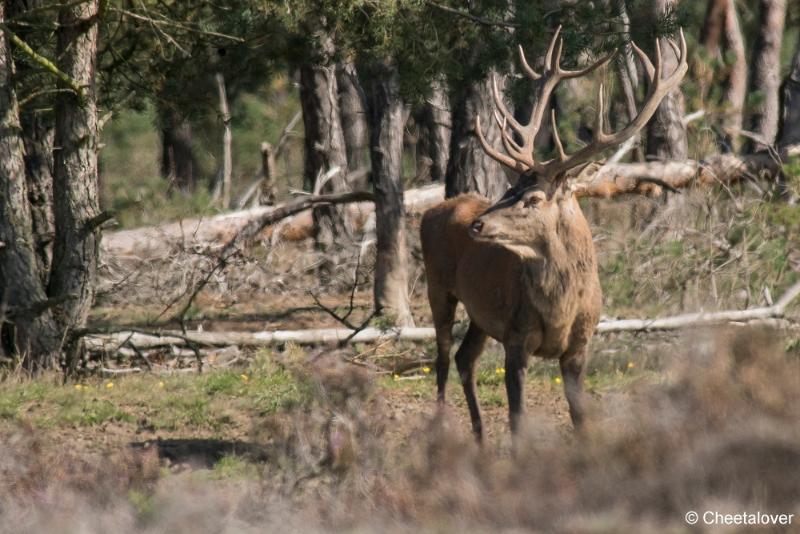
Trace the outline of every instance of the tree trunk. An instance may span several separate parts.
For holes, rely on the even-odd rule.
[[[36,310],[37,306],[46,301],[46,294],[39,273],[29,200],[27,192],[23,142],[20,133],[19,109],[13,84],[13,63],[5,33],[0,30],[0,302],[4,307],[9,306],[0,319],[0,352],[11,353],[21,357],[25,367],[34,370],[53,366],[58,349],[59,337],[49,309]],[[5,21],[4,3],[0,2],[0,23]]]
[[[488,143],[499,148],[501,141],[500,131],[493,118],[494,106],[492,95],[492,75],[471,85],[462,91],[458,91],[454,99],[452,121],[452,133],[449,158],[446,175],[446,196],[449,198],[465,192],[476,192],[491,199],[500,197],[508,189],[508,181],[501,165],[485,154],[474,131],[476,117],[480,117],[481,124]],[[506,82],[506,76],[497,75],[498,89],[503,92]]]
[[[779,138],[779,146],[782,148],[791,145],[800,143],[800,41],[798,41],[792,60],[790,71],[784,82],[782,91],[783,97],[781,119],[781,130]]]
[[[338,92],[338,101],[344,141],[346,152],[347,166],[349,173],[364,168],[368,142],[368,129],[367,125],[365,95],[358,78],[355,66],[351,61],[337,63],[336,76]],[[353,189],[362,189],[361,184],[350,184]]]
[[[747,62],[744,41],[737,15],[734,0],[710,0],[702,32],[702,43],[710,55],[719,57],[724,60],[732,56],[733,62],[729,67],[726,80],[723,101],[726,110],[722,123],[724,133],[721,141],[723,153],[738,150],[738,132],[742,129],[743,111],[747,85]],[[711,82],[711,73],[708,74],[706,83]]]
[[[407,253],[404,211],[404,196],[401,169],[403,150],[403,135],[407,112],[399,93],[399,85],[397,67],[387,62],[374,68],[369,78],[367,95],[370,119],[372,176],[375,192],[376,234],[376,257],[374,291],[375,308],[399,326],[413,326],[408,294]]]
[[[663,160],[673,160],[682,161],[688,157],[688,145],[685,126],[683,122],[684,110],[684,100],[680,88],[676,88],[663,99],[653,117],[648,124],[647,135],[647,154],[652,158]],[[678,64],[675,52],[663,37],[660,42],[663,61],[663,72],[673,73]],[[654,0],[654,14],[656,18],[660,18],[677,4],[677,0]]]
[[[452,128],[450,107],[446,87],[440,82],[434,82],[430,94],[421,110],[416,116],[418,127],[420,132],[417,150],[418,167],[416,175],[424,180],[443,182],[445,179],[450,148],[451,128]]]
[[[54,229],[53,218],[53,153],[54,129],[52,123],[41,114],[34,112],[21,115],[22,133],[25,150],[25,163],[28,199],[30,203],[31,221],[40,280],[46,285],[49,274],[52,255],[52,245]]]
[[[217,73],[215,77],[217,84],[220,106],[220,112],[224,130],[223,133],[223,153],[221,175],[221,203],[224,210],[230,208],[232,181],[232,137],[231,120],[224,77],[221,73]]]
[[[786,11],[786,0],[759,0],[759,26],[758,35],[753,50],[752,61],[753,67],[751,74],[749,91],[757,96],[758,101],[750,122],[750,130],[758,136],[761,141],[749,141],[746,147],[751,151],[758,151],[766,148],[774,143],[778,128],[779,109],[780,55]]]
[[[98,12],[98,0],[89,0],[69,7],[62,7],[59,12],[59,29],[57,33],[58,67],[84,89],[82,97],[66,92],[58,93],[55,104],[55,159],[53,184],[55,232],[52,269],[48,289],[49,297],[58,299],[69,298],[60,307],[56,317],[64,333],[84,326],[94,298],[99,242],[99,218],[97,153],[98,133],[95,78],[98,25],[95,18]],[[68,355],[68,363],[74,365],[75,360]]]
[[[183,192],[188,193],[194,190],[196,186],[196,178],[195,174],[196,162],[193,149],[193,137],[191,124],[185,117],[181,117],[177,110],[163,109],[159,115],[161,135],[161,174],[163,178]]]
[[[631,44],[627,41],[616,61],[616,68],[624,98],[624,103],[628,121],[632,121],[638,113],[636,102],[636,90],[639,82],[638,73]],[[625,0],[614,0],[613,6],[615,15],[621,24],[625,39],[629,41],[630,37],[630,19],[627,10]],[[640,142],[641,135],[636,133],[637,140],[633,158],[637,161],[644,161],[644,156]]]
[[[323,193],[342,192],[347,190],[347,156],[338,103],[338,88],[334,66],[331,62],[334,50],[333,40],[324,32],[317,32],[314,38],[319,49],[314,51],[311,58],[300,67],[300,96],[305,133],[305,167],[304,180],[305,188],[318,194]],[[338,239],[350,236],[341,208],[329,206],[316,208],[313,212],[316,244],[322,249],[329,248]],[[325,183],[319,182],[325,175],[330,177]],[[330,173],[333,168],[339,168],[338,172]]]

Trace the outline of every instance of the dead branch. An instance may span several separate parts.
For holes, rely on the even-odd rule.
[[[106,333],[93,332],[85,333],[86,346],[92,351],[101,351],[110,347],[135,346],[141,350],[162,347],[194,345],[198,347],[224,347],[234,345],[242,347],[259,347],[290,343],[303,345],[336,344],[348,339],[353,343],[370,343],[391,340],[419,342],[435,338],[435,329],[427,327],[407,327],[384,330],[368,327],[353,334],[353,329],[332,328],[303,330],[283,330],[252,332],[195,332],[128,330]],[[598,324],[597,333],[601,334],[617,332],[671,330],[700,327],[735,322],[759,321],[783,318],[787,307],[800,295],[800,281],[794,285],[772,306],[738,310],[693,313],[661,318],[640,319],[604,320]]]

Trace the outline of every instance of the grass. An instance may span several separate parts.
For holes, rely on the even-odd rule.
[[[245,417],[268,415],[304,402],[307,398],[303,383],[284,367],[268,360],[268,354],[260,354],[249,369],[210,371],[201,375],[185,374],[163,377],[147,374],[129,376],[115,380],[94,378],[75,384],[61,384],[54,375],[35,379],[8,379],[0,392],[0,419],[42,428],[71,427],[75,428],[96,427],[113,422],[136,426],[138,430],[151,431],[201,430],[219,432],[240,427]]]

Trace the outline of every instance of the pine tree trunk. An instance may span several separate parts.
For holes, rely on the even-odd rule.
[[[338,88],[335,65],[331,61],[334,50],[332,38],[322,32],[317,32],[314,38],[319,49],[314,51],[309,60],[300,67],[300,96],[305,133],[305,164],[304,183],[307,190],[322,193],[342,192],[347,190],[347,156],[338,103]],[[328,206],[316,208],[313,212],[315,240],[319,248],[326,249],[333,245],[336,240],[350,236],[343,208]],[[326,180],[323,184],[318,180]]]
[[[55,233],[52,268],[48,291],[50,298],[71,298],[60,306],[56,318],[65,332],[85,326],[94,297],[100,232],[95,223],[99,214],[97,154],[98,134],[95,79],[98,24],[93,18],[97,16],[98,0],[89,0],[69,7],[62,7],[59,12],[59,29],[57,33],[58,67],[84,89],[82,99],[70,92],[59,92],[55,104],[55,157],[53,186]],[[76,362],[68,356],[70,366]]]
[[[445,85],[439,82],[434,82],[429,96],[419,112],[415,116],[420,131],[417,152],[418,167],[417,176],[434,182],[443,182],[445,179],[450,148],[451,131],[452,127],[449,100]]]
[[[375,192],[376,236],[377,241],[374,289],[375,308],[385,316],[391,318],[398,326],[413,326],[408,294],[407,254],[402,174],[403,135],[407,112],[399,93],[398,73],[394,65],[387,63],[375,67],[369,76],[367,94],[370,121],[372,174]]]
[[[338,91],[338,99],[342,129],[346,152],[347,166],[349,173],[364,168],[367,153],[368,141],[368,133],[365,96],[359,80],[355,66],[351,61],[337,63],[336,76]],[[360,184],[351,184],[352,189],[361,189]]]
[[[37,312],[35,308],[46,300],[45,290],[41,280],[37,263],[36,245],[33,233],[30,206],[27,193],[23,143],[20,133],[19,109],[13,84],[13,63],[5,33],[0,30],[0,302],[9,308],[0,319],[0,352],[9,353],[22,357],[24,367],[34,370],[53,366],[56,361],[60,339],[49,308]],[[4,3],[0,2],[0,23],[5,21]]]
[[[47,284],[51,263],[54,228],[53,219],[53,158],[54,126],[40,114],[34,112],[20,116],[25,152],[25,162],[28,198],[30,203],[32,226],[39,274],[43,284]]]
[[[647,155],[658,160],[671,160],[682,161],[688,158],[688,144],[685,126],[683,122],[684,110],[684,100],[680,88],[676,88],[663,99],[653,117],[648,124],[647,135]],[[663,72],[673,73],[678,63],[676,53],[663,38],[660,43],[663,61]],[[660,17],[677,4],[677,0],[654,0],[654,17]]]
[[[196,178],[195,173],[196,161],[193,150],[193,137],[191,123],[174,110],[166,109],[160,111],[161,147],[161,162],[160,169],[162,177],[181,191],[187,193],[194,191],[196,184]]]
[[[751,151],[763,150],[774,143],[778,128],[779,113],[780,55],[786,11],[786,0],[759,0],[759,29],[752,56],[752,68],[749,89],[752,94],[756,94],[759,101],[750,120],[750,130],[764,142],[750,141],[746,147]]]
[[[224,75],[218,72],[215,76],[220,104],[220,113],[223,123],[223,151],[221,175],[221,203],[224,210],[230,208],[232,184],[232,134],[231,121]]]
[[[798,41],[792,60],[790,71],[783,84],[782,92],[783,96],[781,118],[781,128],[779,138],[779,147],[786,147],[795,144],[800,144],[800,41]]]
[[[491,75],[485,79],[468,86],[465,90],[456,92],[452,109],[452,133],[446,177],[446,196],[449,198],[465,192],[476,192],[491,199],[498,198],[508,189],[508,181],[501,165],[485,154],[474,131],[475,119],[479,116],[486,140],[494,146],[500,147],[501,143],[500,131],[493,117],[492,79]],[[507,77],[497,74],[498,89],[503,92]]]

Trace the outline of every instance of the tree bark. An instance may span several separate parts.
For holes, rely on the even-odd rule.
[[[99,242],[99,218],[97,153],[98,133],[95,76],[98,26],[96,18],[98,13],[98,0],[90,0],[62,8],[59,12],[59,29],[57,33],[57,55],[59,69],[72,78],[84,90],[81,97],[70,92],[59,92],[55,104],[55,159],[53,184],[55,233],[52,268],[48,290],[49,298],[69,299],[57,308],[56,318],[65,333],[85,325],[94,298]],[[75,364],[73,357],[68,354],[68,363]]]
[[[160,168],[162,177],[170,183],[175,185],[181,192],[188,193],[194,190],[196,186],[196,177],[195,173],[196,163],[193,148],[193,136],[191,124],[187,118],[181,116],[176,110],[162,109],[159,116],[161,135],[161,164]]]
[[[351,61],[337,63],[336,76],[338,92],[338,99],[344,142],[345,146],[348,172],[352,172],[364,167],[368,144],[368,138],[367,115],[364,91],[361,86],[355,66]],[[361,184],[351,184],[352,189],[360,189]]]
[[[778,128],[779,113],[780,55],[786,11],[786,0],[759,0],[759,26],[758,35],[753,50],[752,61],[753,67],[751,74],[749,91],[759,99],[750,121],[750,130],[758,136],[761,141],[751,141],[746,145],[749,151],[763,150],[774,143]]]
[[[347,156],[338,103],[338,88],[335,65],[331,62],[335,48],[331,37],[319,29],[314,35],[316,50],[311,51],[311,56],[300,68],[300,96],[305,132],[305,164],[304,183],[306,189],[317,194],[347,191]],[[337,239],[346,238],[350,235],[341,209],[331,206],[315,208],[313,213],[315,240],[318,246],[323,249],[329,248]],[[332,176],[325,184],[317,182],[325,175]],[[330,174],[332,168],[339,168],[338,172]]]
[[[722,121],[723,135],[721,142],[722,152],[735,152],[738,148],[737,140],[743,123],[743,111],[747,86],[747,64],[744,41],[737,15],[734,0],[710,0],[701,35],[701,42],[711,56],[715,56],[723,61],[732,55],[733,63],[728,66],[728,71],[724,83],[725,87],[722,102],[725,108],[725,114]],[[705,83],[710,84],[713,73],[708,72]]]
[[[418,165],[417,176],[424,180],[439,182],[445,182],[450,145],[452,125],[449,98],[444,84],[440,82],[434,82],[431,88],[431,92],[416,118],[420,132],[417,150]]]
[[[449,198],[465,192],[476,192],[491,199],[498,198],[508,189],[508,181],[501,165],[484,153],[474,131],[475,119],[479,116],[486,140],[492,145],[500,147],[501,141],[500,130],[493,117],[494,105],[492,94],[492,75],[471,85],[460,91],[456,90],[453,106],[451,143],[446,175],[446,196]],[[496,75],[499,90],[503,91],[506,84],[506,76]]]
[[[232,183],[232,135],[231,120],[224,77],[222,73],[217,73],[215,77],[217,84],[220,106],[220,112],[224,130],[223,133],[223,153],[221,175],[221,201],[223,209],[230,208]]]
[[[26,184],[24,149],[19,118],[19,109],[13,83],[13,63],[5,33],[0,30],[0,301],[5,309],[0,317],[0,352],[10,353],[22,358],[23,366],[32,370],[54,366],[60,338],[49,309],[36,310],[37,306],[47,299],[37,263],[36,243],[32,229],[32,219]],[[5,5],[0,1],[0,23],[5,21]]]
[[[54,231],[53,214],[53,156],[54,128],[52,123],[40,113],[32,112],[21,115],[22,134],[25,150],[25,164],[28,196],[31,212],[31,221],[40,278],[43,284],[47,285],[52,255],[52,244]]]
[[[413,326],[413,320],[410,310],[408,290],[407,255],[403,183],[402,178],[403,133],[407,115],[406,107],[400,98],[398,75],[396,66],[388,62],[381,65],[375,65],[369,77],[367,95],[370,121],[371,143],[372,176],[375,192],[376,234],[376,256],[374,290],[375,309],[399,326]]]
[[[682,161],[688,157],[688,143],[686,133],[686,128],[683,122],[684,110],[684,100],[680,88],[676,88],[663,99],[647,127],[647,155],[653,158],[661,160],[673,160]],[[660,45],[663,61],[663,72],[672,73],[678,65],[678,59],[675,52],[665,39],[661,39]],[[677,4],[677,0],[654,0],[654,16],[660,18]]]
[[[616,60],[616,69],[622,90],[627,117],[629,122],[633,120],[638,113],[636,102],[636,91],[639,81],[638,72],[631,44],[627,42],[624,46],[621,53]],[[627,10],[625,0],[614,0],[613,4],[614,14],[618,18],[626,41],[630,40],[630,20]],[[641,144],[641,134],[637,132],[634,151],[634,160],[643,162],[644,156]]]
[[[800,143],[800,42],[799,40],[792,59],[790,71],[784,82],[782,91],[783,95],[781,119],[781,129],[779,139],[779,146],[782,148],[791,145]]]

